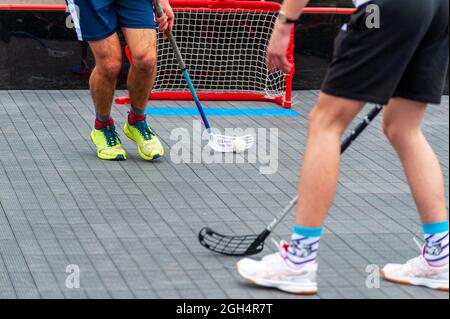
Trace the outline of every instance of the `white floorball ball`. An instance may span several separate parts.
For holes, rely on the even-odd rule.
[[[241,153],[245,152],[246,148],[246,144],[244,140],[239,138],[237,138],[233,143],[233,151],[236,153]]]

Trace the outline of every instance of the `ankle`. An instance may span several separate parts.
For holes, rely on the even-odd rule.
[[[128,122],[130,125],[134,125],[139,122],[141,121],[145,121],[146,119],[146,118],[145,114],[139,115],[137,115],[132,112],[130,112],[128,118]]]
[[[323,228],[311,228],[299,226],[295,226],[293,229],[292,241],[287,250],[288,263],[295,267],[302,267],[306,265],[316,263],[322,229]]]
[[[442,222],[432,223],[423,225],[425,244],[423,251],[423,256],[429,265],[433,267],[441,267],[445,266],[449,264],[449,225],[447,220]]]
[[[114,120],[111,118],[105,119],[107,120],[102,120],[97,117],[95,121],[95,128],[98,130],[114,125]]]
[[[145,115],[145,108],[138,108],[132,105],[130,107],[130,113],[131,113],[137,116],[141,116]]]

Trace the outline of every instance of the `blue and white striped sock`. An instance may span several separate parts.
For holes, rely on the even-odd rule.
[[[316,262],[317,254],[319,246],[321,234],[322,234],[322,228],[311,228],[299,226],[295,226],[293,229],[292,241],[287,249],[287,259],[290,264],[295,267],[301,267],[310,263]]]
[[[441,267],[449,264],[449,221],[440,222],[429,224],[424,224],[423,229],[425,241],[425,245],[423,255],[429,265],[436,267]]]

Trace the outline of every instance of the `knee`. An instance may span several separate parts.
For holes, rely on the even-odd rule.
[[[310,112],[308,116],[308,128],[311,134],[312,133],[316,131],[320,131],[321,122],[320,119],[320,110],[319,112],[315,106]]]
[[[108,78],[113,79],[117,79],[120,74],[122,67],[122,62],[120,58],[109,58],[102,61],[100,62],[102,63],[97,63],[97,66],[96,66],[99,70],[101,74]]]
[[[392,122],[388,121],[385,119],[383,122],[383,130],[384,134],[388,139],[391,142],[396,140],[396,136],[400,135],[399,134],[398,131],[395,127]]]
[[[394,121],[384,118],[383,125],[383,130],[385,135],[392,145],[396,146],[401,145],[412,142],[422,133],[420,126],[418,127],[410,127],[403,125],[398,121]]]
[[[150,52],[145,52],[147,53],[138,54],[133,57],[133,66],[138,70],[142,72],[149,73],[151,73],[155,71],[157,63],[157,59],[156,55]]]
[[[348,123],[344,120],[344,110],[340,111],[338,107],[330,106],[323,106],[319,104],[313,108],[308,117],[309,121],[309,134],[315,134],[326,133],[342,135],[345,131],[347,127]]]

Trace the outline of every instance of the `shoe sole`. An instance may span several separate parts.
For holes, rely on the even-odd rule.
[[[309,288],[311,287],[306,288],[296,289],[292,287],[288,287],[287,285],[272,283],[266,281],[253,278],[242,273],[240,269],[238,264],[236,264],[236,267],[237,271],[242,277],[248,283],[255,286],[260,286],[268,288],[272,288],[280,290],[287,293],[299,295],[304,296],[308,296],[317,294],[318,292],[317,288]]]
[[[135,143],[138,149],[138,153],[141,158],[147,161],[154,161],[164,156],[164,154],[157,154],[152,157],[147,156],[144,154],[142,152],[137,144],[137,143],[133,138],[126,126],[124,128],[124,133],[129,139]]]
[[[109,161],[125,161],[126,159],[126,157],[122,155],[117,155],[117,156],[113,158],[114,157],[105,157],[101,155],[98,153],[97,152],[97,157],[102,160]]]
[[[449,288],[447,287],[441,287],[437,286],[441,283],[429,284],[428,284],[419,280],[415,281],[413,281],[405,279],[392,278],[387,276],[384,271],[381,271],[381,274],[382,278],[388,281],[393,283],[411,286],[420,286],[443,292],[449,292]]]

